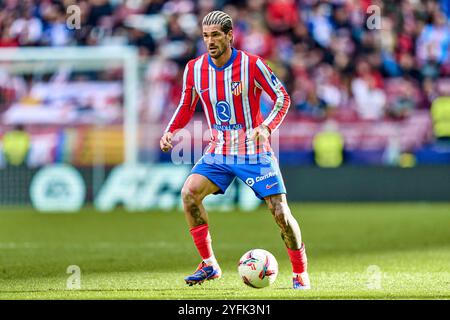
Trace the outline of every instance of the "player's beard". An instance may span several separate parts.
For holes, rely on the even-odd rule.
[[[222,51],[220,46],[217,46],[216,49],[216,54],[214,55],[213,56],[210,52],[210,56],[215,59],[219,59],[226,51],[226,46],[222,47]]]

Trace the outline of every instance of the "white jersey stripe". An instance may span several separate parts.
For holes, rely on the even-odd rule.
[[[273,121],[283,107],[285,103],[285,97],[284,93],[281,88],[283,87],[281,85],[275,86],[272,82],[270,72],[264,64],[259,58],[257,61],[257,66],[264,76],[265,79],[268,84],[273,90],[275,93],[277,97],[277,99],[273,108],[273,109],[267,118],[263,123],[266,125]],[[284,118],[285,114],[283,117]]]
[[[275,92],[273,93],[277,93],[279,85],[278,87],[274,85],[273,84],[271,78],[271,73],[260,59],[258,59],[256,63],[257,66],[264,76],[267,83],[272,89]]]
[[[246,134],[245,143],[247,152],[248,154],[249,148],[248,141],[247,136],[248,138],[248,133],[251,129],[251,119],[249,119],[246,106],[245,103],[246,95],[248,91],[248,83],[246,82],[245,71],[246,68],[245,63],[245,56],[244,52],[241,51],[241,59],[240,66],[241,68],[240,72],[240,76],[242,83],[242,88],[241,99],[245,124],[246,128]]]
[[[248,96],[250,84],[249,79],[249,58],[245,53],[241,51],[242,56],[241,65],[241,76],[243,80],[242,93],[242,99],[243,111],[246,124],[246,138],[247,154],[255,154],[255,149],[254,142],[249,138],[252,132],[253,127],[249,101]]]
[[[273,116],[269,115],[269,116],[263,123],[268,126],[270,122],[274,119],[276,115],[283,107],[285,103],[285,99],[283,94],[283,101],[280,108],[279,109],[277,113],[271,112],[274,114]],[[272,131],[275,131],[280,126],[287,114],[287,112],[285,112],[282,117],[278,124],[274,127]],[[289,104],[287,107],[288,109],[290,106],[290,101]]]
[[[236,124],[237,122],[235,112],[235,107],[233,101],[233,96],[231,88],[232,76],[233,70],[232,66],[229,68],[225,69],[224,73],[224,77],[225,83],[224,82],[225,98],[229,102],[230,108],[230,119],[229,124]],[[238,142],[238,130],[230,130],[230,150],[226,150],[231,154],[237,154]]]
[[[186,66],[183,75],[183,80],[182,95],[179,104],[170,121],[169,122],[168,126],[166,128],[165,132],[169,132],[168,131],[174,121],[182,106],[184,102],[185,97],[185,93],[187,80],[187,76],[189,68],[187,64]],[[192,104],[192,99],[191,102]]]
[[[209,77],[209,93],[211,106],[213,110],[214,115],[216,124],[221,125],[221,121],[217,115],[216,105],[217,101],[217,96],[216,77],[216,73],[212,66],[208,65]],[[224,142],[223,131],[219,130],[217,130],[218,134],[218,140],[216,144],[215,151],[216,154],[222,154],[223,152],[223,146]]]
[[[200,92],[201,88],[200,89],[201,83],[201,67],[203,63],[204,56],[202,56],[194,65],[194,80],[195,86],[197,93]],[[198,94],[202,103],[202,104],[209,128],[211,133],[211,138],[213,134],[212,131],[211,122],[207,108],[205,108],[206,105],[204,100],[203,99],[202,95]]]

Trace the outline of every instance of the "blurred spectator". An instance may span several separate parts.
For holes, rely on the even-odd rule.
[[[140,56],[147,57],[151,56],[155,53],[156,45],[154,40],[150,34],[136,28],[129,28],[128,37],[129,43],[127,44],[132,45],[138,47]]]
[[[150,84],[145,92],[145,101],[144,110],[145,118],[151,122],[158,122],[162,115],[166,106],[178,103],[170,100],[172,96],[171,88],[173,87],[173,83],[176,83],[176,79],[182,71],[178,68],[177,64],[172,61],[167,59],[163,54],[160,54],[148,64],[148,68],[145,75],[146,82]]]
[[[90,0],[89,3],[90,5],[88,10],[89,10],[87,21],[86,21],[89,26],[98,26],[103,17],[112,16],[114,12],[114,9],[109,0]]]
[[[294,0],[269,0],[267,5],[266,12],[266,19],[268,26],[273,33],[277,34],[289,31],[293,29],[297,25],[299,21],[298,10]]]
[[[329,17],[329,5],[324,3],[315,6],[308,19],[308,26],[309,30],[312,35],[313,39],[322,47],[328,47],[330,43],[332,36],[333,29]]]
[[[317,93],[319,97],[324,101],[329,108],[335,108],[339,107],[343,104],[345,97],[345,91],[340,88],[340,84],[341,80],[339,74],[330,65],[326,64],[322,64],[317,68],[315,77],[317,85]]]
[[[355,78],[352,83],[352,92],[355,98],[356,106],[356,110],[360,118],[366,120],[379,120],[383,118],[384,114],[385,105],[386,99],[385,93],[380,89],[376,88],[373,78],[361,79],[363,78]]]
[[[43,28],[42,21],[36,17],[33,16],[33,12],[32,8],[28,8],[25,12],[23,17],[18,18],[12,23],[10,31],[10,35],[14,38],[18,39],[18,41],[21,46],[32,46],[38,44],[43,32]]]
[[[393,135],[389,138],[388,143],[383,153],[383,154],[382,158],[383,164],[391,166],[396,166],[399,164],[401,152],[400,144],[400,140],[398,134],[398,133],[394,135]]]
[[[436,89],[436,85],[435,84],[431,78],[427,78],[423,81],[422,88],[421,99],[419,104],[419,108],[424,109],[430,109],[432,103],[439,95]]]
[[[164,1],[162,0],[145,0],[143,6],[143,12],[146,14],[159,14],[161,11],[163,7]]]
[[[333,121],[327,121],[324,126],[322,130],[317,133],[314,137],[313,142],[313,146],[315,162],[317,166],[327,168],[335,168],[340,166],[343,162],[344,140],[341,134],[337,123]]]
[[[326,110],[327,106],[325,101],[318,97],[316,87],[313,83],[303,83],[304,93],[304,97],[298,97],[296,91],[294,94],[294,101],[298,101],[295,108],[304,114],[316,119],[324,119],[326,116]],[[299,91],[298,94],[302,94]]]
[[[257,15],[251,15],[249,21],[248,29],[243,34],[238,45],[240,49],[250,52],[259,56],[265,59],[269,58],[271,54],[274,44],[273,37],[264,26],[263,21],[259,20]]]
[[[41,13],[45,25],[42,40],[42,44],[46,45],[55,46],[65,46],[71,44],[71,42],[73,35],[72,31],[67,28],[66,21],[66,15],[65,8],[61,4],[53,3],[43,8]]]
[[[6,111],[9,106],[15,101],[16,101],[25,95],[27,88],[25,80],[22,77],[10,75],[9,73],[4,70],[0,68],[0,113]]]
[[[4,27],[4,28],[0,34],[0,47],[15,47],[19,46],[19,42],[18,39],[11,34],[10,27]]]
[[[446,0],[439,0],[441,9],[448,19],[450,19],[450,2]]]
[[[161,44],[162,46],[161,50],[171,59],[178,63],[180,67],[180,69],[184,69],[184,65],[193,57],[193,52],[194,46],[192,41],[185,32],[180,25],[177,15],[174,15],[169,18],[168,32],[167,39]]]
[[[145,101],[143,110],[156,109],[150,119],[157,121],[159,117],[169,116],[170,112],[161,112],[162,108],[175,108],[184,65],[188,60],[205,51],[201,36],[201,19],[209,10],[220,9],[229,12],[234,21],[234,46],[260,56],[269,61],[292,96],[297,112],[320,119],[332,116],[334,110],[353,108],[362,119],[380,119],[384,117],[404,118],[419,108],[429,109],[432,101],[437,96],[436,79],[450,76],[450,2],[446,0],[401,0],[397,1],[343,0],[324,1],[312,0],[256,0],[252,1],[178,0],[84,0],[44,1],[0,1],[0,47],[89,45],[98,46],[113,44],[138,46],[143,70],[148,71],[143,88],[159,88],[152,91],[159,99],[147,98],[149,90],[140,97]],[[367,8],[374,3],[381,8],[382,27],[379,31],[366,28]],[[66,8],[75,3],[81,10],[81,29],[72,30],[66,27]],[[394,78],[400,78],[415,84],[399,88],[403,93],[390,96],[384,82]],[[20,96],[11,85],[2,83],[0,98],[9,99]],[[5,102],[0,100],[0,108],[4,108]]]
[[[438,98],[433,101],[431,109],[431,113],[433,121],[433,129],[435,137],[441,140],[446,141],[450,141],[450,96],[444,96]]]
[[[27,155],[29,151],[30,145],[30,138],[23,125],[17,125],[12,130],[5,133],[2,142],[2,146],[4,154],[7,164],[14,166],[21,166],[25,164]]]
[[[414,58],[412,54],[410,53],[403,53],[399,58],[399,65],[400,71],[399,75],[400,75],[406,78],[412,78],[418,80],[422,79],[422,76],[417,68],[416,69]]]
[[[161,12],[169,16],[171,15],[188,13],[193,11],[194,9],[194,2],[189,0],[171,0],[166,2],[165,2],[161,9]]]
[[[448,61],[449,57],[450,35],[450,29],[446,18],[443,13],[438,11],[433,14],[432,23],[425,26],[417,39],[417,57],[422,66],[426,67],[429,64],[438,65]],[[438,72],[437,70],[433,72],[438,76]]]
[[[392,118],[398,119],[402,119],[408,117],[412,113],[419,101],[416,101],[414,92],[414,88],[413,84],[409,81],[402,81],[398,83],[397,93],[393,101],[389,105],[387,112]]]
[[[357,65],[357,70],[358,76],[354,78],[351,84],[352,89],[352,93],[355,99],[356,105],[356,110],[361,118],[367,120],[378,120],[383,118],[385,110],[386,96],[385,92],[381,88],[381,84],[379,81],[379,76],[371,70],[369,64],[364,61],[359,61]]]

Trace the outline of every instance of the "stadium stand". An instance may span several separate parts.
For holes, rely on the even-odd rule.
[[[0,3],[0,47],[133,45],[139,48],[142,78],[139,116],[143,124],[166,124],[178,104],[182,71],[186,62],[204,52],[199,21],[210,10],[221,9],[230,13],[234,20],[235,47],[260,55],[266,60],[287,88],[292,98],[291,109],[280,131],[282,161],[296,163],[313,163],[312,140],[329,119],[336,121],[345,143],[344,163],[384,164],[386,151],[396,147],[399,152],[416,152],[425,163],[433,163],[435,157],[422,155],[432,152],[436,137],[430,110],[436,98],[450,96],[450,14],[448,0],[439,1],[301,0],[213,1],[173,0],[169,1],[147,0],[29,1],[8,0]],[[66,89],[58,89],[59,98],[66,93],[67,100],[63,107],[56,102],[53,78],[44,83],[32,78],[12,76],[0,67],[0,96],[1,136],[14,125],[24,122],[34,141],[49,141],[51,156],[42,156],[37,163],[67,159],[71,148],[61,144],[70,130],[62,130],[53,120],[64,121],[84,131],[94,113],[106,116],[105,124],[113,126],[120,122],[120,104],[122,92],[115,84],[117,77],[114,73],[92,74],[85,80],[77,79],[79,88],[73,86],[76,75],[66,75]],[[81,8],[81,28],[72,30],[66,27],[67,7],[75,4]],[[371,4],[380,7],[381,29],[371,29],[365,24],[371,13]],[[81,95],[77,101],[71,99],[70,89],[83,93],[94,100],[87,106]],[[97,90],[96,78],[109,81],[102,90]],[[263,113],[271,106],[266,96],[261,105]],[[117,143],[113,151],[115,161],[120,162],[122,158],[116,155]],[[88,91],[109,93],[98,97]],[[53,124],[44,129],[36,124]],[[69,150],[64,155],[53,150]],[[195,117],[202,118],[201,107]],[[38,113],[43,104],[45,112]]]

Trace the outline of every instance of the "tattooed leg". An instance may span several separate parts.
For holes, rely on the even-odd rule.
[[[301,248],[302,242],[300,229],[298,224],[296,220],[292,215],[289,206],[288,207],[286,196],[282,194],[270,196],[265,198],[266,203],[281,231],[281,236],[287,247],[287,248],[295,250]]]
[[[182,197],[185,216],[187,222],[190,228],[192,228],[204,224],[208,224],[208,216],[206,211],[202,203],[203,199],[208,195],[213,193],[219,190],[219,188],[209,180],[201,175],[193,174],[189,176],[184,185],[181,192]]]
[[[197,270],[194,274],[185,278],[186,282],[190,285],[196,284],[208,279],[219,278],[221,275],[221,271],[217,261],[214,255],[212,244],[212,239],[209,231],[208,216],[202,202],[207,195],[218,191],[218,187],[202,175],[193,174],[188,177],[182,189],[182,196],[185,215],[194,243],[203,262],[198,266],[202,271]],[[207,269],[210,271],[205,271]]]

